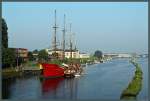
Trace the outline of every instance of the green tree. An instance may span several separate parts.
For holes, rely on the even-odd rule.
[[[14,66],[16,62],[15,49],[6,48],[2,48],[2,60],[3,68],[12,66],[13,65]]]
[[[4,19],[2,17],[2,68],[9,67],[13,65],[15,65],[16,60],[15,51],[16,53],[15,49],[8,48],[8,31],[7,33],[8,28],[6,23]]]
[[[8,48],[8,31],[7,33],[8,28],[6,23],[4,19],[2,17],[2,47],[7,48]]]
[[[33,61],[34,59],[32,52],[29,51],[28,54],[29,61]]]
[[[41,61],[47,61],[48,59],[48,53],[43,49],[44,50],[40,50],[38,53],[38,60]]]
[[[94,56],[98,58],[99,60],[102,59],[102,55],[103,55],[102,51],[98,50],[96,52],[95,50]]]
[[[34,52],[32,52],[34,60],[37,60],[38,58],[38,52],[40,52],[36,49],[34,50],[32,51]]]
[[[38,54],[38,50],[36,48],[33,52],[33,53]]]

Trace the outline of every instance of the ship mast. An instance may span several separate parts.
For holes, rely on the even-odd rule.
[[[63,36],[62,49],[63,50],[62,59],[66,58],[65,57],[65,34],[66,30],[65,26],[66,22],[65,23],[66,17],[64,13],[64,27],[62,31],[63,31]]]
[[[52,44],[52,48],[55,52],[57,48],[56,45],[56,39],[57,41],[56,36],[57,28],[58,28],[56,24],[56,9],[55,11],[55,23],[53,27],[54,29],[54,39]]]
[[[75,39],[75,50],[77,50],[77,48],[76,44],[77,44]]]
[[[70,22],[70,58],[72,61],[72,36],[71,27],[72,27]]]
[[[75,37],[75,33],[71,33],[72,35],[72,50],[75,50],[76,48],[76,44]]]

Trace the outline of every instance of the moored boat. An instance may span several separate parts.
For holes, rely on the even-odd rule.
[[[82,71],[82,69],[79,64],[68,64],[70,65],[65,64],[65,65],[64,69],[65,67],[64,72],[64,77],[69,78],[75,77],[76,76],[80,76],[80,75]]]
[[[54,78],[63,77],[64,75],[64,69],[58,65],[56,64],[51,64],[43,63],[42,66],[43,67],[42,71],[41,75],[42,73],[41,77],[44,78]]]
[[[43,68],[40,70],[42,70],[41,74],[41,78],[43,79],[54,78],[62,77],[71,78],[76,76],[80,76],[82,71],[83,71],[81,67],[79,66],[81,65],[76,65],[72,64],[70,65],[66,64],[62,64],[63,66],[62,67],[56,64],[52,64],[44,63],[42,65]]]
[[[68,69],[64,71],[64,77],[70,78],[75,77],[75,70]]]

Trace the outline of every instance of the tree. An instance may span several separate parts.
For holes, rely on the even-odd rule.
[[[36,48],[33,52],[33,53],[38,54],[38,50]]]
[[[40,52],[36,49],[32,51],[33,59],[34,60],[38,60],[38,52]]]
[[[34,59],[33,54],[32,56],[32,52],[29,51],[28,54],[29,61],[33,61]]]
[[[102,55],[103,55],[102,51],[98,50],[96,52],[95,50],[94,56],[98,58],[99,60],[102,59]]]
[[[7,33],[8,28],[6,23],[4,19],[2,17],[2,68],[9,67],[13,65],[15,65],[16,58],[15,53],[15,49],[8,48],[8,31]]]
[[[15,49],[6,48],[2,48],[2,63],[3,65],[2,66],[3,68],[12,66],[13,65],[14,66],[16,62]]]
[[[44,50],[40,50],[38,54],[38,57],[39,61],[44,61],[42,60],[47,61],[48,59],[48,53]]]
[[[2,47],[7,48],[8,48],[8,31],[7,33],[8,28],[6,23],[4,19],[2,17]]]

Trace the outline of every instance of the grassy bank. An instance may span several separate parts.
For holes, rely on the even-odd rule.
[[[136,70],[134,76],[132,80],[129,84],[127,88],[122,92],[120,99],[136,99],[136,97],[139,93],[141,91],[142,85],[142,78],[143,80],[142,75],[143,74],[141,68],[139,64],[133,61],[130,62],[136,67]]]
[[[13,68],[9,68],[5,69],[2,69],[2,78],[8,78],[13,77],[20,76],[21,72],[19,71],[17,71]]]

